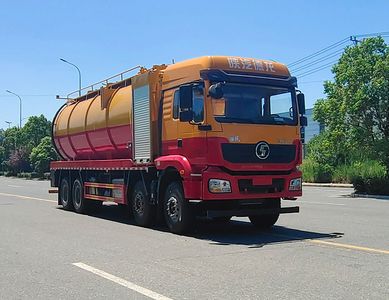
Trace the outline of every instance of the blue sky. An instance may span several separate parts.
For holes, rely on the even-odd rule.
[[[149,67],[155,64],[170,63],[173,58],[177,61],[204,55],[234,55],[268,59],[290,63],[351,35],[389,31],[389,1],[276,1],[202,1],[114,1],[7,1],[1,0],[0,21],[0,128],[9,126],[4,121],[12,121],[16,126],[19,116],[18,101],[16,97],[6,93],[6,88],[18,94],[23,98],[23,117],[42,114],[51,119],[63,102],[54,98],[56,94],[65,95],[78,87],[77,71],[58,59],[62,57],[78,65],[83,75],[83,85],[87,85],[139,64]],[[299,87],[306,95],[307,106],[311,107],[318,98],[323,97],[322,81],[331,79],[330,68],[300,79]]]

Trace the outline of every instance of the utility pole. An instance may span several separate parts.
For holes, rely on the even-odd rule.
[[[362,42],[359,40],[357,40],[356,36],[350,36],[350,41],[353,42],[355,46],[359,44],[358,43]]]

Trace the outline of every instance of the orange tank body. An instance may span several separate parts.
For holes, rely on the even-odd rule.
[[[53,137],[56,148],[63,158],[67,160],[98,159],[131,158],[131,150],[129,146],[132,142],[132,110],[130,109],[132,105],[132,86],[130,85],[114,90],[105,108],[102,107],[102,96],[98,94],[92,98],[81,101],[77,101],[71,102],[63,106],[54,119],[53,126]]]

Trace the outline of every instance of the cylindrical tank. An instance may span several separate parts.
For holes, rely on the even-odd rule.
[[[77,101],[63,106],[55,116],[53,122],[53,140],[58,153],[67,160],[132,158],[131,148],[132,142],[132,85],[115,90],[109,99],[108,104],[102,104],[102,100],[100,95],[84,100]]]

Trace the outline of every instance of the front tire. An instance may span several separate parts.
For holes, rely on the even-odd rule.
[[[59,191],[59,201],[65,210],[73,210],[73,206],[69,181],[67,178],[63,178],[61,181]]]
[[[250,222],[256,227],[260,229],[268,229],[272,227],[277,221],[279,217],[279,213],[275,213],[277,214],[261,215],[257,215],[249,216]],[[278,209],[281,207],[280,203],[280,199],[271,199],[270,198],[268,207],[271,208]]]
[[[146,190],[143,181],[138,181],[135,186],[132,195],[132,201],[131,206],[135,221],[137,225],[145,227],[149,227],[153,225],[155,221],[156,217],[156,206],[151,204],[149,200],[149,195]]]
[[[190,229],[193,224],[194,220],[194,216],[190,208],[189,204],[184,197],[182,186],[180,182],[175,181],[169,184],[166,190],[164,197],[164,214],[167,225],[170,231],[174,233],[181,234],[186,233]]]

